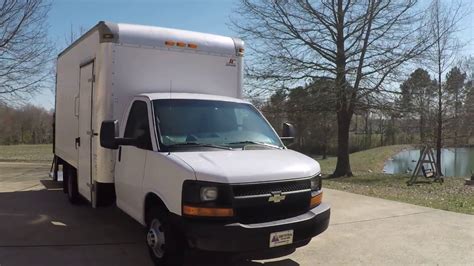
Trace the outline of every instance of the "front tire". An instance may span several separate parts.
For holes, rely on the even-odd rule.
[[[147,212],[147,230],[146,241],[152,261],[158,266],[169,265],[181,265],[183,260],[184,252],[184,247],[182,237],[174,230],[169,221],[169,213],[158,208],[153,208]]]

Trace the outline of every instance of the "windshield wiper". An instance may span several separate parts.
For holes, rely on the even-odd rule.
[[[260,145],[274,148],[278,149],[282,149],[279,146],[266,143],[262,142],[252,141],[237,141],[239,142],[235,142],[225,143],[226,144],[232,145],[241,144],[249,144]]]
[[[186,142],[182,143],[179,143],[168,145],[168,147],[208,147],[222,149],[228,150],[232,150],[232,148],[231,147],[221,146],[222,145],[209,144],[194,142]]]

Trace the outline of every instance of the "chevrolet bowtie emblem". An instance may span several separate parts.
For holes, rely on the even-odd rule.
[[[271,192],[271,195],[268,200],[269,202],[278,203],[284,200],[285,200],[286,196],[284,194],[283,196],[281,192]]]

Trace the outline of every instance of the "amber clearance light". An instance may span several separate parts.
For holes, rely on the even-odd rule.
[[[175,42],[173,41],[168,41],[170,40],[166,41],[165,40],[165,45],[168,46],[174,46],[175,44]]]
[[[189,43],[187,44],[188,48],[195,49],[197,49],[198,45],[197,47],[197,44],[191,43]]]
[[[178,42],[177,41],[176,46],[181,47],[186,47],[186,43],[182,42]]]
[[[212,217],[231,217],[235,214],[234,213],[232,208],[213,208],[197,207],[185,205],[183,207],[183,214],[191,216]]]
[[[311,197],[310,204],[310,208],[313,208],[321,204],[323,195],[323,194],[322,190],[320,193],[315,196]]]

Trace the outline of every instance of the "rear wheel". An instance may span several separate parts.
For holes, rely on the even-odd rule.
[[[72,167],[68,165],[66,166],[67,170],[65,171],[67,174],[67,194],[69,201],[73,204],[78,204],[80,201],[80,199],[78,191],[77,177],[76,170]]]
[[[63,191],[64,193],[68,193],[68,166],[65,164],[64,163],[62,168],[63,176],[63,181],[62,179],[63,185]]]
[[[181,236],[174,230],[169,222],[169,213],[158,208],[151,208],[147,214],[147,223],[148,231],[147,229],[146,241],[151,258],[155,265],[179,265],[182,263],[184,254],[184,245]]]

